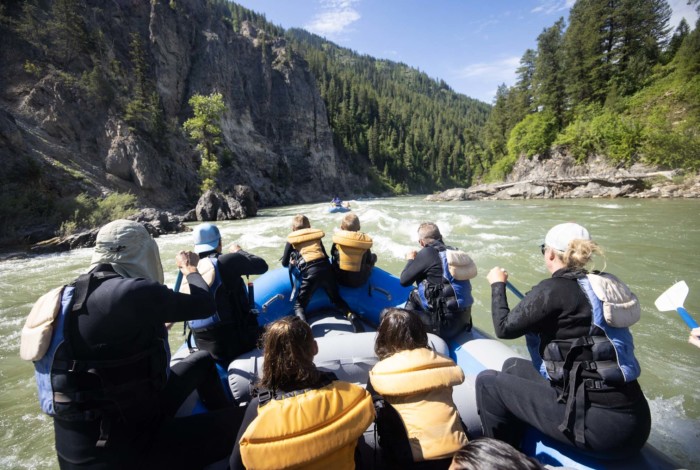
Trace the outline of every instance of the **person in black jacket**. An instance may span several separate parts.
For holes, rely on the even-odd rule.
[[[64,361],[53,360],[50,372],[54,407],[55,442],[60,467],[64,469],[147,468],[199,468],[228,456],[243,413],[229,404],[212,359],[207,352],[195,353],[172,367],[168,364],[170,354],[165,323],[194,319],[213,314],[215,307],[206,284],[197,270],[198,256],[191,252],[179,252],[176,263],[191,285],[191,295],[175,293],[163,284],[163,277],[157,245],[142,225],[132,221],[118,220],[104,226],[98,234],[89,275],[79,279],[76,290],[84,288],[84,301],[64,315],[63,343],[57,353]],[[210,412],[190,417],[174,418],[178,408],[195,388]],[[191,449],[185,453],[173,449]]]
[[[194,250],[204,262],[212,263],[215,273],[210,286],[214,291],[217,308],[217,316],[205,326],[192,328],[198,347],[209,352],[215,359],[226,366],[237,356],[256,347],[259,338],[263,330],[258,324],[256,315],[253,311],[252,298],[253,292],[248,290],[242,276],[257,275],[264,274],[269,268],[264,259],[245,251],[237,244],[231,245],[228,253],[222,255],[222,238],[216,225],[205,223],[194,228]],[[210,266],[200,264],[200,272]]]
[[[492,313],[495,332],[499,338],[512,339],[526,335],[532,361],[516,358],[506,360],[501,371],[485,370],[478,375],[475,383],[476,399],[485,436],[501,439],[518,448],[527,423],[553,439],[608,457],[618,457],[641,448],[649,436],[651,421],[649,407],[637,380],[640,370],[628,328],[612,327],[603,318],[601,301],[586,290],[590,285],[585,267],[599,248],[591,239],[588,231],[578,224],[566,223],[555,226],[548,232],[541,250],[546,268],[553,275],[535,286],[513,310],[509,309],[505,291],[508,273],[496,266],[487,275],[492,291]]]
[[[429,222],[424,222],[418,228],[419,245],[423,248],[419,251],[413,250],[406,255],[407,263],[400,275],[400,282],[403,287],[414,283],[418,286],[412,290],[404,308],[417,312],[429,331],[449,339],[464,330],[471,328],[471,306],[473,302],[470,281],[452,282],[447,282],[445,264],[442,257],[448,248],[443,241],[442,236],[436,224]],[[447,306],[456,305],[458,301],[464,307],[446,308]]]

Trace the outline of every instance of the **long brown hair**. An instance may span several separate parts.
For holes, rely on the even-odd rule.
[[[418,315],[408,310],[397,308],[387,308],[382,311],[381,315],[382,319],[377,331],[377,337],[375,343],[375,352],[380,360],[388,357],[398,352],[405,350],[410,350],[428,347],[428,337],[424,326]]]
[[[315,353],[314,339],[311,329],[306,322],[295,316],[287,316],[268,324],[261,340],[264,357],[261,380],[259,385],[267,389],[288,392],[305,388],[313,388],[319,384],[321,375],[312,361]]]

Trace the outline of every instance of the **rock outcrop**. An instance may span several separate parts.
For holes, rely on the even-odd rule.
[[[259,206],[309,202],[326,198],[334,191],[352,195],[368,185],[361,168],[352,171],[335,146],[325,106],[307,62],[282,39],[258,31],[246,21],[235,31],[226,5],[195,0],[137,2],[85,0],[82,4],[81,28],[90,33],[88,43],[62,55],[58,47],[47,49],[13,27],[11,21],[0,21],[0,138],[3,166],[21,172],[28,165],[35,170],[31,179],[0,177],[0,185],[14,184],[1,198],[16,199],[18,194],[49,205],[85,192],[96,199],[115,191],[132,193],[138,197],[139,205],[183,212],[193,207],[200,194],[198,176],[199,154],[182,130],[182,123],[193,115],[188,100],[195,94],[221,93],[227,108],[220,122],[221,131],[219,188],[253,187],[255,197],[234,197],[249,217]],[[8,213],[16,236],[20,236],[26,225],[52,224],[56,230],[61,220],[48,220],[37,208],[32,221],[28,215],[33,209],[31,200],[25,209]],[[21,2],[12,3],[2,12],[9,18],[21,18]],[[36,11],[36,21],[43,25],[50,20],[48,11]],[[0,232],[0,242],[10,234]]]
[[[195,216],[197,221],[215,221],[240,219],[255,216],[257,212],[257,207],[253,191],[250,187],[244,186],[236,186],[234,189],[235,193],[232,195],[210,190],[204,193],[200,198],[195,209]]]
[[[677,197],[696,198],[700,197],[700,176],[685,178],[683,183],[675,182],[679,173],[675,171],[664,171],[644,165],[636,164],[628,168],[612,166],[604,157],[593,157],[584,163],[577,163],[572,157],[565,154],[556,154],[549,159],[536,156],[531,159],[523,157],[519,159],[505,182],[499,183],[478,185],[467,188],[453,188],[437,194],[430,195],[426,199],[432,201],[495,199],[499,200],[516,199],[577,198],[601,198],[634,197],[638,198]]]
[[[172,213],[151,208],[146,208],[127,218],[143,224],[150,234],[154,237],[170,233],[177,233],[190,230],[183,222],[183,217],[171,214]],[[41,241],[32,245],[30,249],[34,253],[45,253],[61,251],[65,251],[78,248],[85,248],[94,246],[99,228],[83,231],[64,237],[55,237]]]

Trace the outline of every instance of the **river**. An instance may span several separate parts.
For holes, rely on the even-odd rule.
[[[687,343],[688,329],[675,312],[658,312],[653,301],[676,281],[685,280],[691,288],[684,305],[696,320],[700,320],[700,283],[697,276],[700,263],[700,200],[641,200],[627,199],[429,202],[420,197],[352,201],[352,207],[360,218],[363,230],[374,238],[373,250],[379,257],[378,266],[395,274],[400,273],[407,250],[418,248],[416,230],[421,221],[433,221],[438,224],[447,243],[469,252],[479,267],[479,276],[472,281],[475,300],[473,311],[475,325],[493,334],[490,313],[490,291],[485,275],[491,267],[498,265],[507,269],[512,283],[524,293],[547,275],[539,247],[547,230],[557,223],[574,221],[587,227],[593,238],[605,249],[605,259],[598,259],[594,268],[608,270],[623,279],[640,298],[643,308],[641,321],[632,327],[638,357],[642,366],[641,385],[652,406],[653,426],[650,442],[679,461],[686,468],[700,468],[700,455],[697,446],[700,441],[700,350]],[[5,295],[0,300],[0,332],[6,339],[0,346],[0,440],[0,468],[56,468],[51,419],[39,412],[32,365],[18,358],[20,331],[33,302],[47,290],[71,281],[86,270],[93,250],[83,249],[65,253],[0,260],[0,286]],[[327,214],[325,203],[264,209],[253,219],[219,223],[225,244],[236,241],[245,249],[265,258],[271,268],[277,267],[293,214],[306,213],[313,225],[326,231],[325,244],[329,251],[332,229],[338,226],[343,214]],[[168,286],[175,281],[174,255],[178,250],[191,248],[191,233],[158,237]],[[170,343],[176,348],[182,343],[181,328],[176,325],[171,331]],[[523,340],[507,341],[521,353],[526,354]],[[517,299],[509,298],[512,306]]]

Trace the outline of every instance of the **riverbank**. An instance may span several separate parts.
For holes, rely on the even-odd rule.
[[[664,170],[640,164],[635,164],[628,168],[614,167],[603,157],[593,157],[584,163],[578,163],[571,156],[558,154],[550,158],[535,157],[519,159],[506,181],[497,183],[476,185],[468,188],[454,188],[425,197],[429,201],[436,201],[536,199],[616,198],[620,197],[635,198],[700,198],[700,174],[687,174],[679,170]]]

